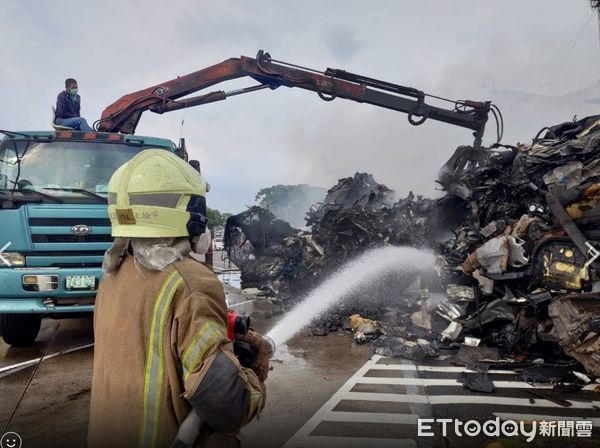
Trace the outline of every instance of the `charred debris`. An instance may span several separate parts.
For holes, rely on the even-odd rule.
[[[347,260],[368,249],[384,245],[402,245],[432,249],[438,254],[437,279],[419,279],[411,285],[403,279],[393,293],[380,300],[349,300],[314,323],[313,332],[321,335],[341,327],[353,331],[358,343],[372,341],[379,354],[419,359],[453,355],[453,362],[485,371],[490,364],[522,365],[527,372],[543,366],[562,372],[555,384],[583,382],[571,372],[584,369],[591,377],[600,377],[600,165],[600,115],[541,129],[530,145],[496,145],[476,151],[467,146],[459,147],[440,172],[440,183],[446,194],[436,201],[411,194],[399,201],[391,190],[375,181],[371,175],[362,173],[341,180],[306,215],[307,230],[296,229],[258,206],[228,219],[224,242],[230,259],[242,270],[242,286],[260,288],[285,306]],[[484,378],[465,378],[465,386],[491,390]]]

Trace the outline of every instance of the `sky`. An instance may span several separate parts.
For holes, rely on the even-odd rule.
[[[241,55],[254,57],[260,48],[270,53],[273,58],[321,70],[332,67],[407,86],[452,99],[491,100],[501,108],[505,121],[504,143],[528,142],[542,127],[599,112],[599,105],[586,100],[600,96],[600,48],[597,19],[586,0],[462,0],[316,1],[207,1],[201,0],[63,1],[1,0],[0,63],[0,128],[15,130],[50,130],[50,110],[67,77],[77,78],[82,99],[82,113],[91,123],[100,117],[103,109],[121,96]],[[230,98],[224,101],[162,115],[145,112],[135,133],[178,140],[183,134],[191,157],[200,160],[203,173],[213,188],[207,198],[209,206],[234,214],[253,204],[256,191],[275,184],[309,184],[329,188],[339,179],[366,171],[404,197],[409,191],[429,196],[440,195],[435,182],[438,170],[460,144],[472,144],[471,131],[430,120],[418,127],[410,126],[405,114],[345,100],[323,102],[315,93],[282,87]],[[248,78],[212,88],[228,90],[256,84]],[[484,143],[493,144],[494,128],[490,122]]]

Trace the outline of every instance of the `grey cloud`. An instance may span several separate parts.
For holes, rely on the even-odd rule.
[[[600,70],[597,22],[593,19],[574,40],[592,13],[586,1],[543,0],[490,2],[463,0],[459,2],[399,0],[373,2],[353,1],[260,2],[191,0],[90,2],[73,14],[71,1],[40,2],[35,8],[25,8],[19,0],[0,1],[0,17],[4,18],[0,38],[0,95],[4,106],[0,111],[0,129],[49,129],[49,111],[66,75],[78,78],[83,95],[83,113],[91,122],[98,118],[104,108],[122,95],[243,54],[253,57],[260,48],[270,51],[272,57],[319,69],[335,67],[453,98],[490,99],[498,103],[506,115],[506,142],[527,141],[544,125],[570,119],[576,114],[598,113],[595,104],[553,97],[596,84]],[[274,91],[262,91],[186,111],[183,132],[193,157],[199,158],[214,190],[208,198],[211,205],[234,213],[252,202],[257,189],[268,185],[308,183],[329,188],[337,179],[363,170],[402,192],[434,193],[437,170],[458,145],[472,142],[470,131],[430,121],[417,128],[408,125],[404,114],[338,99],[326,104],[313,93],[283,87]],[[144,113],[137,134],[178,139],[183,111],[160,115]],[[232,86],[251,85],[251,80],[240,80]],[[492,142],[492,126],[488,127],[486,142]]]
[[[356,36],[356,32],[355,28],[345,25],[347,26],[337,26],[325,33],[325,40],[332,54],[341,62],[346,62],[350,60],[358,53],[362,46],[361,42]]]

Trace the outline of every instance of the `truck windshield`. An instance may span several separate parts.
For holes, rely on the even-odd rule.
[[[109,180],[116,169],[146,147],[129,145],[122,143],[112,143],[81,141],[39,141],[5,139],[0,147],[0,193],[7,194],[14,190],[24,194],[31,189],[44,194],[73,199],[80,198],[86,202],[95,196],[107,197],[107,187]]]

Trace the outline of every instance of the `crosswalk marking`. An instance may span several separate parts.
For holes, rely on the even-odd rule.
[[[354,392],[350,391],[360,380],[364,379],[364,375],[375,366],[377,361],[383,357],[375,355],[360,368],[307,422],[284,446],[284,448],[301,447],[305,448],[334,447],[362,447],[367,446],[388,447],[417,447],[416,441],[409,439],[393,439],[384,437],[375,439],[356,437],[334,437],[310,435],[323,421],[335,421],[340,413],[333,410],[342,400],[351,400],[358,396],[370,397],[374,401],[392,401],[407,402],[406,398],[398,400],[391,397],[387,400],[378,400],[378,396],[385,395],[400,397],[418,397],[414,395],[380,394]],[[407,415],[403,414],[401,419],[413,425],[419,416],[415,414]],[[369,422],[361,421],[367,423],[380,417],[383,413],[368,413]],[[427,401],[424,396],[417,401],[426,405]],[[347,414],[345,419],[351,418]],[[380,418],[377,422],[381,422]]]
[[[423,395],[411,395],[397,394],[381,393],[359,392],[350,391],[345,394],[343,398],[346,400],[354,400],[373,401],[390,402],[413,403],[417,403],[428,404],[428,399]]]
[[[380,413],[350,412],[331,411],[327,416],[325,421],[342,422],[351,422],[374,423],[406,424],[414,425],[417,421],[418,416],[413,414],[402,414]]]
[[[552,407],[556,408],[557,404],[551,401],[545,399],[535,398],[535,402],[531,403],[528,398],[515,398],[491,396],[452,395],[440,395],[438,396],[429,396],[428,399],[431,405],[460,403],[467,404],[482,404],[501,405],[547,407]],[[584,409],[595,410],[594,406],[599,406],[600,402],[591,402],[570,400],[570,409]]]
[[[562,420],[581,421],[585,420],[587,421],[591,421],[593,426],[596,427],[600,425],[600,418],[577,417],[575,416],[560,416],[560,417],[549,415],[525,414],[501,413],[494,413],[494,416],[499,417],[501,420],[530,421],[534,420],[539,421],[551,421]]]
[[[464,367],[446,366],[427,366],[408,364],[373,364],[370,370],[394,370],[418,372],[443,372],[460,373],[465,372],[469,373],[476,372],[475,370],[468,369]],[[492,369],[487,372],[489,374],[505,374],[514,375],[519,373],[512,370],[496,370]]]
[[[524,406],[531,406],[532,404],[528,398],[521,398],[501,397],[490,395],[429,395],[428,397],[421,395],[411,395],[363,392],[349,392],[344,395],[344,400],[367,401],[392,402],[401,403],[418,403],[434,405],[461,403]],[[600,401],[589,401],[565,400],[571,403],[570,409],[595,409],[600,406]],[[535,398],[535,407],[557,407],[556,403],[545,399]]]
[[[435,379],[413,378],[370,377],[362,377],[356,383],[369,384],[383,384],[404,385],[427,386],[463,386],[457,379]],[[539,389],[552,389],[552,385],[544,384],[539,384],[531,385],[522,381],[493,381],[494,385],[499,388]],[[593,391],[597,384],[591,384],[584,387],[582,390],[589,391]]]
[[[592,413],[600,406],[600,401],[581,400],[582,394],[560,396],[572,404],[568,407],[563,407],[548,399],[533,397],[529,398],[524,392],[528,389],[551,389],[552,385],[542,384],[531,385],[523,381],[493,380],[494,385],[498,388],[495,394],[477,394],[470,391],[461,396],[454,391],[452,395],[440,393],[436,387],[454,387],[463,385],[456,380],[461,373],[470,371],[464,367],[438,365],[434,366],[416,365],[410,361],[394,359],[390,364],[385,362],[390,359],[375,355],[360,368],[296,433],[283,448],[353,447],[375,446],[380,447],[418,447],[416,422],[419,417],[430,417],[437,413],[460,412],[469,412],[487,405],[496,406],[512,406],[522,414],[485,411],[481,418],[497,416],[502,419],[523,420],[539,419],[554,420],[591,420],[594,426],[600,425],[600,418],[584,417],[572,417],[576,412],[585,415]],[[519,374],[512,370],[489,370],[488,374]],[[419,372],[431,377],[438,373],[446,378],[419,378]],[[593,391],[597,384],[584,386],[583,391]],[[546,413],[542,409],[552,409],[555,415],[536,415]],[[522,390],[522,397],[506,396],[501,394],[513,395]],[[447,378],[451,373],[457,378]],[[432,387],[435,394],[428,393]],[[385,376],[386,371],[390,372],[390,376]],[[403,377],[398,377],[400,371]]]

